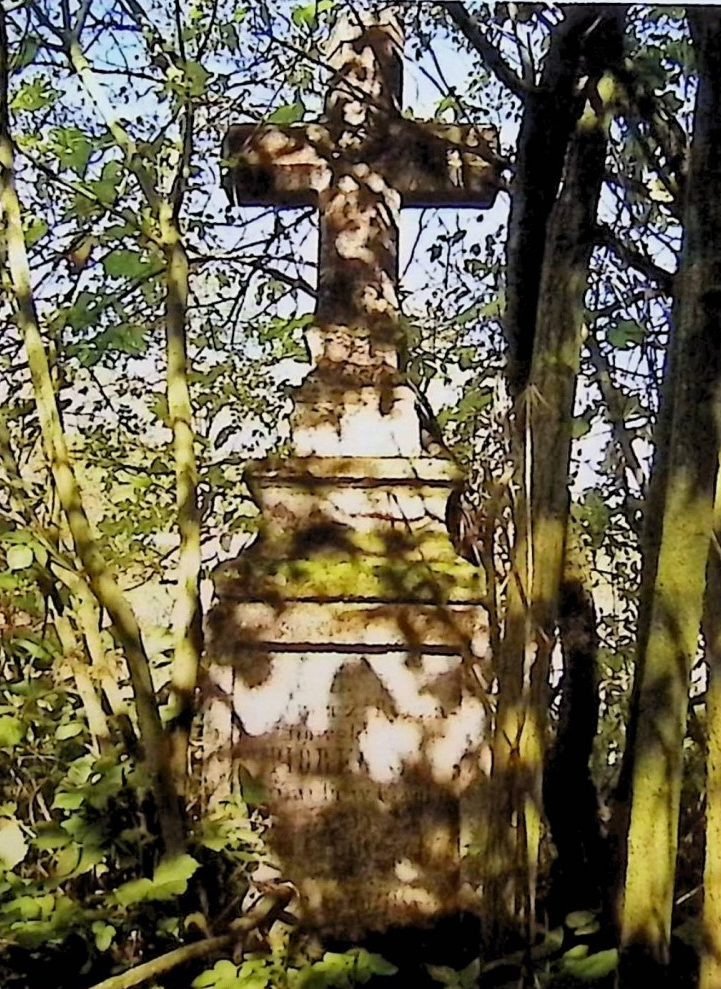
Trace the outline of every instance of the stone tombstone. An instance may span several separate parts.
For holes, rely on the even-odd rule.
[[[446,527],[446,502],[460,475],[448,457],[424,448],[416,398],[399,368],[398,223],[403,204],[491,206],[499,183],[495,133],[488,129],[408,120],[400,115],[402,36],[395,8],[385,5],[369,20],[356,14],[339,22],[327,52],[333,74],[322,122],[295,126],[241,125],[229,128],[224,147],[226,191],[236,204],[316,205],[320,225],[317,312],[308,341],[314,367],[294,394],[290,457],[251,463],[247,477],[261,513],[261,530],[253,546],[215,571],[216,601],[208,617],[208,702],[204,720],[205,784],[209,800],[223,799],[237,787],[241,771],[264,786],[270,818],[268,841],[282,874],[297,885],[304,922],[323,933],[350,938],[394,925],[421,925],[468,905],[462,863],[482,785],[487,700],[479,670],[488,646],[483,574],[456,554]]]

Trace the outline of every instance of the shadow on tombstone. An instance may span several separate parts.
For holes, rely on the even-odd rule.
[[[208,615],[207,705],[204,715],[204,783],[207,802],[227,799],[238,787],[241,771],[262,782],[267,794],[268,841],[279,871],[298,888],[300,921],[323,938],[356,941],[401,928],[442,930],[446,919],[478,908],[480,880],[470,850],[480,843],[484,825],[490,701],[485,683],[488,643],[484,573],[457,555],[445,524],[447,500],[462,478],[451,460],[424,444],[416,397],[399,368],[398,221],[403,204],[491,206],[500,182],[496,136],[489,129],[405,120],[400,113],[402,32],[392,6],[371,21],[340,19],[327,56],[334,70],[322,122],[291,127],[240,125],[228,130],[223,155],[228,165],[224,183],[234,204],[293,206],[313,203],[319,211],[318,306],[308,342],[314,368],[294,393],[290,457],[249,464],[247,480],[261,512],[260,535],[248,550],[215,571],[216,602]]]
[[[240,766],[266,787],[272,824],[267,839],[283,873],[298,886],[306,923],[332,937],[355,939],[392,926],[433,924],[438,918],[472,906],[472,877],[464,874],[462,847],[473,844],[488,759],[486,732],[490,703],[483,686],[488,643],[482,573],[456,555],[442,519],[455,470],[447,460],[378,459],[373,479],[368,462],[349,458],[331,469],[327,457],[251,467],[266,525],[254,546],[216,572],[217,603],[209,614],[210,694],[205,725],[206,790],[217,801],[236,787]],[[273,520],[274,506],[281,506],[282,525]]]

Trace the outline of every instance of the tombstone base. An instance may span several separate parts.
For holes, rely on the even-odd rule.
[[[468,827],[463,815],[483,785],[482,765],[488,700],[477,676],[488,644],[482,575],[454,552],[443,523],[444,506],[456,472],[448,462],[429,459],[292,458],[282,463],[262,462],[252,468],[254,490],[263,510],[264,530],[255,545],[216,572],[217,603],[209,616],[211,705],[206,718],[206,779],[217,800],[237,786],[240,768],[263,785],[272,822],[267,839],[282,871],[299,889],[304,922],[325,935],[352,939],[393,926],[423,925],[462,908],[462,847]]]

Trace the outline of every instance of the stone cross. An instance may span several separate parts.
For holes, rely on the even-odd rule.
[[[398,230],[401,205],[489,207],[499,187],[496,133],[490,128],[406,120],[400,113],[402,70],[402,34],[393,6],[387,6],[374,23],[361,23],[359,15],[342,19],[331,41],[329,63],[333,71],[323,122],[288,126],[243,124],[229,128],[222,153],[229,166],[223,182],[231,202],[246,205],[297,206],[315,204],[319,213],[318,299],[315,319],[321,336],[314,360],[371,368],[381,363],[396,367],[399,340],[398,299]]]
[[[399,368],[398,223],[403,204],[491,206],[499,183],[495,135],[488,129],[407,120],[400,115],[401,31],[392,7],[383,7],[376,21],[362,21],[357,13],[341,21],[331,44],[332,81],[322,123],[288,126],[232,126],[224,144],[225,186],[233,202],[287,207],[313,203],[320,214],[318,301],[311,350],[314,368],[292,395],[291,456],[252,463],[245,474],[261,513],[259,538],[214,574],[217,601],[208,614],[209,703],[204,724],[205,790],[215,801],[229,795],[243,772],[263,783],[272,822],[267,839],[282,872],[297,885],[304,922],[321,932],[350,939],[400,924],[423,924],[467,906],[464,891],[478,887],[462,850],[474,847],[485,793],[482,783],[488,698],[477,684],[488,641],[483,574],[456,555],[445,524],[446,502],[459,474],[454,464],[423,449],[415,400]]]

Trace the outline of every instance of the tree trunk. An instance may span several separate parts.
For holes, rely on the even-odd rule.
[[[549,220],[561,186],[567,149],[577,116],[583,107],[575,93],[582,53],[592,34],[585,37],[603,11],[599,4],[565,6],[563,20],[553,32],[538,86],[527,93],[519,132],[507,246],[506,301],[504,328],[508,347],[507,376],[511,394],[517,398],[528,383],[532,362]]]
[[[197,497],[197,474],[189,383],[186,326],[188,287],[188,259],[176,221],[169,216],[162,216],[161,228],[165,252],[167,376],[168,410],[173,436],[179,535],[180,539],[173,621],[175,642],[171,678],[173,716],[170,729],[173,771],[176,788],[183,794],[188,774],[188,750],[203,637],[199,584],[201,557],[200,521]],[[169,204],[161,208],[161,214],[169,211]]]
[[[549,220],[537,300],[530,374],[516,406],[516,447],[520,452],[520,467],[516,480],[519,493],[514,510],[515,538],[513,568],[507,596],[505,627],[498,669],[500,687],[493,750],[493,813],[487,852],[489,875],[487,911],[492,919],[488,937],[496,950],[504,948],[507,935],[525,925],[527,935],[535,920],[536,877],[542,818],[542,781],[547,732],[548,675],[557,619],[557,604],[563,573],[569,503],[568,480],[575,392],[582,343],[584,300],[596,213],[604,171],[607,136],[606,108],[599,87],[603,66],[615,63],[619,56],[625,7],[599,20],[593,52],[596,57],[587,90],[588,97],[567,154],[563,186]]]
[[[721,364],[717,322],[721,296],[721,12],[710,8],[698,8],[688,11],[699,79],[684,217],[684,237],[674,317],[676,339],[672,353],[672,395],[666,395],[668,448],[659,452],[656,470],[661,472],[658,551],[645,561],[642,593],[648,602],[644,627],[639,628],[638,681],[634,697],[630,815],[624,900],[621,915],[621,985],[632,987],[646,982],[657,985],[667,976],[682,771],[682,748],[686,722],[689,672],[696,655],[711,533],[719,440],[717,425]]]
[[[555,926],[571,911],[605,906],[605,853],[598,814],[598,795],[590,771],[590,761],[597,729],[599,708],[599,679],[597,665],[598,638],[596,613],[592,595],[584,585],[579,567],[577,576],[566,574],[559,602],[559,633],[563,655],[563,675],[560,685],[560,706],[556,735],[545,762],[543,782],[543,802],[557,856],[552,866],[551,887],[547,908],[550,925]]]
[[[704,891],[702,920],[703,936],[700,970],[699,989],[719,989],[721,985],[721,611],[719,604],[721,596],[721,486],[717,478],[715,513],[715,532],[709,555],[704,622],[704,631],[708,677],[706,700],[707,755],[706,764],[706,835],[703,885]]]

